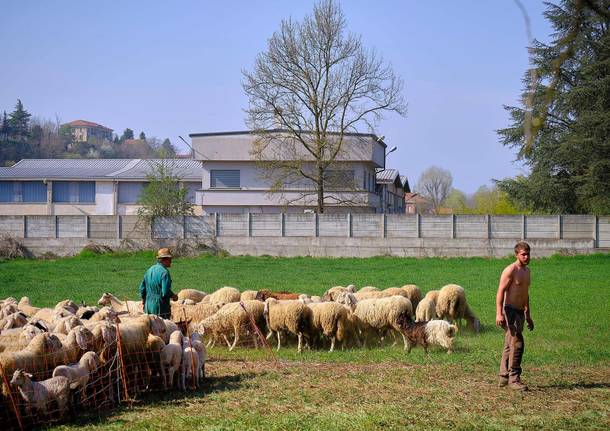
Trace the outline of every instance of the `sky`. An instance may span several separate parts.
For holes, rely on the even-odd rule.
[[[268,40],[284,18],[300,19],[311,11],[315,1],[135,1],[21,1],[4,3],[0,17],[0,111],[12,112],[18,98],[33,116],[67,122],[81,118],[112,128],[120,135],[127,126],[137,134],[143,130],[148,137],[168,138],[184,152],[187,147],[178,139],[194,133],[246,130],[244,112],[248,102],[242,88],[242,70],[252,70],[256,54],[266,49]],[[399,147],[387,158],[387,167],[395,168],[408,178],[412,189],[425,169],[434,165],[451,171],[453,186],[469,194],[495,180],[527,172],[515,161],[515,151],[502,146],[495,131],[510,124],[504,105],[517,105],[522,87],[522,77],[528,66],[528,40],[524,17],[514,0],[378,0],[345,0],[341,2],[350,32],[361,35],[365,47],[374,48],[404,81],[408,110],[406,118],[390,113],[378,124],[374,132],[384,136],[388,147]],[[548,43],[552,30],[543,16],[544,4],[537,0],[521,0],[530,18],[532,37]]]

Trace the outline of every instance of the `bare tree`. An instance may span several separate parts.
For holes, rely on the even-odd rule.
[[[432,212],[437,215],[442,204],[449,195],[452,189],[452,176],[449,171],[439,167],[433,166],[424,171],[421,175],[416,186],[416,191],[429,200],[432,206]]]
[[[300,185],[300,197],[307,201],[306,196],[313,194],[318,213],[324,211],[325,202],[350,200],[342,193],[324,193],[328,189],[338,188],[328,183],[350,174],[328,175],[328,171],[340,170],[338,163],[347,137],[357,139],[352,134],[365,127],[370,133],[386,111],[406,114],[406,106],[402,94],[402,81],[375,51],[365,49],[359,36],[346,33],[346,22],[341,8],[333,0],[322,0],[302,22],[285,19],[269,41],[268,49],[257,57],[253,71],[244,71],[243,87],[248,97],[247,124],[257,136],[251,152],[254,158],[259,161],[262,175],[271,182],[271,194],[296,184]],[[341,184],[339,189],[348,189],[347,184]]]

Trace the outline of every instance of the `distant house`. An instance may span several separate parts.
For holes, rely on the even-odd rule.
[[[82,120],[77,120],[61,125],[69,127],[76,142],[87,142],[94,138],[101,140],[112,140],[112,134],[113,130],[102,125],[93,122]]]
[[[410,192],[405,193],[405,212],[408,214],[420,214],[428,212],[431,206],[430,202],[428,200],[418,193],[414,193]]]
[[[173,173],[181,178],[184,186],[188,191],[187,199],[195,204],[196,193],[201,187],[202,171],[200,162],[190,159],[151,160],[147,159],[24,159],[10,167],[0,168],[0,215],[135,215],[139,207],[137,201],[150,173],[154,171],[156,163],[164,163],[169,166]],[[195,207],[196,215],[201,213],[200,207]]]
[[[264,179],[258,167],[258,162],[251,153],[252,147],[258,136],[249,131],[234,131],[228,132],[190,134],[195,159],[201,161],[203,170],[202,189],[198,194],[198,201],[202,206],[204,213],[275,213],[282,212],[301,213],[315,209],[317,197],[313,183],[303,180],[285,184],[282,190],[271,191],[270,181]],[[374,213],[382,211],[380,192],[376,189],[375,170],[384,168],[386,145],[382,139],[373,134],[349,133],[344,135],[343,149],[336,161],[332,171],[326,174],[350,186],[343,189],[333,189],[325,191],[325,213],[344,213],[349,212]],[[270,151],[275,154],[281,153],[281,137]],[[308,154],[297,154],[300,160],[308,160]],[[272,130],[273,134],[281,134],[283,130]],[[305,161],[305,167],[314,167],[313,160],[310,165]]]
[[[376,178],[377,192],[380,196],[381,210],[377,212],[390,213],[405,213],[405,191],[410,191],[406,176],[400,176],[398,169],[384,169],[376,173]]]

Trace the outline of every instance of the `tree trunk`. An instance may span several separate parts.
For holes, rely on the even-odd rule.
[[[321,214],[322,213],[324,212],[324,170],[320,167],[318,167],[318,175],[317,206],[317,212]]]

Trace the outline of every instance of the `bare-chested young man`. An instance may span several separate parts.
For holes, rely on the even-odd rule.
[[[500,368],[499,385],[518,390],[527,390],[527,386],[520,381],[521,370],[521,361],[524,349],[523,326],[526,320],[529,331],[533,330],[534,324],[530,314],[529,294],[530,280],[530,271],[528,267],[530,259],[530,245],[522,241],[515,245],[515,250],[516,261],[505,268],[502,273],[496,298],[496,325],[505,329],[505,339]]]

